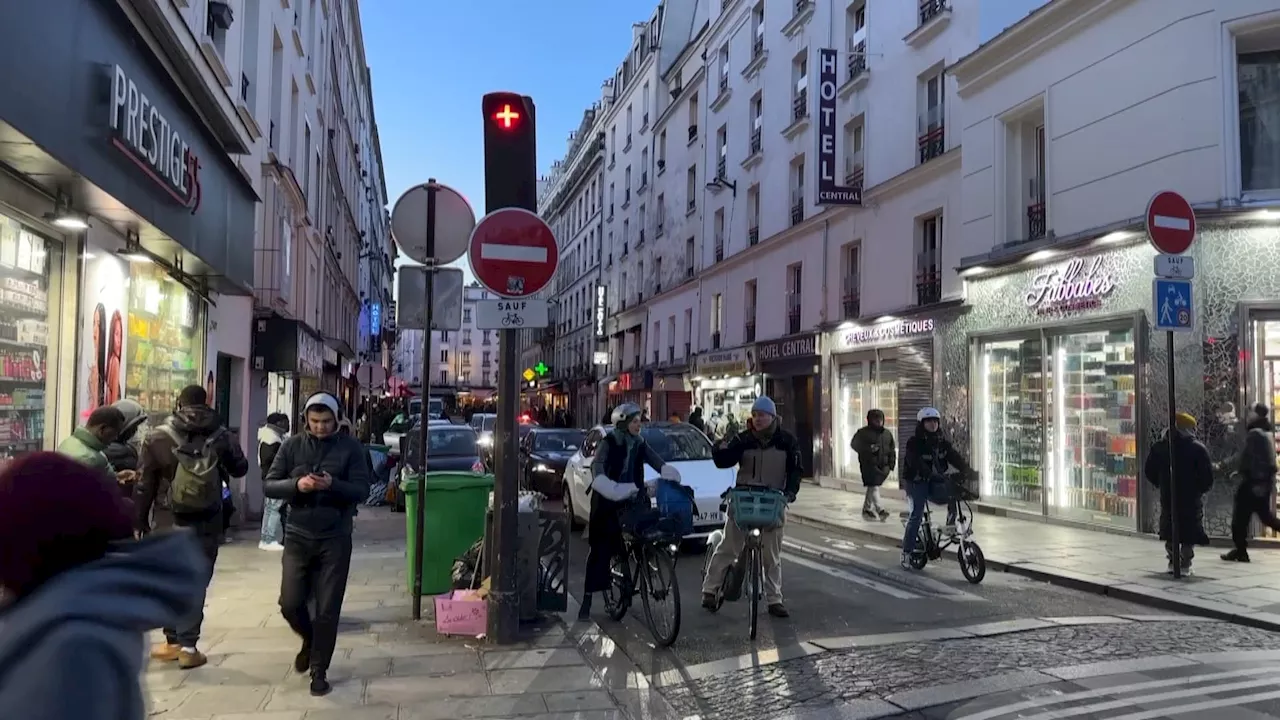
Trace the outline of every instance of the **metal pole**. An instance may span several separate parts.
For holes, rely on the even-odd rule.
[[[496,643],[503,644],[513,642],[518,635],[519,619],[516,570],[518,507],[518,489],[516,481],[519,395],[517,384],[517,330],[500,330],[499,334],[498,405],[493,450],[495,466],[494,506],[495,516],[493,524],[496,551],[491,559],[493,592],[489,622],[489,635]]]
[[[426,313],[423,343],[422,372],[422,394],[420,410],[420,421],[419,456],[421,460],[421,479],[419,483],[415,513],[416,524],[414,537],[415,559],[413,574],[412,618],[419,621],[422,616],[422,566],[425,549],[425,506],[430,391],[433,312],[433,290],[435,267],[436,219],[437,194],[440,187],[433,177],[427,184],[427,210],[425,252],[428,263],[425,278]]]
[[[1168,429],[1168,442],[1170,467],[1169,480],[1169,498],[1168,509],[1170,524],[1169,540],[1171,549],[1170,553],[1173,569],[1173,577],[1179,580],[1182,576],[1180,541],[1178,527],[1176,470],[1175,449],[1174,445],[1176,428],[1175,381],[1174,332],[1166,332],[1167,340]]]

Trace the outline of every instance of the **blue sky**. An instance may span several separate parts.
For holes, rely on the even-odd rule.
[[[612,74],[629,49],[633,23],[649,20],[658,0],[557,0],[548,3],[525,0],[472,0],[454,3],[417,0],[362,0],[361,8],[366,56],[373,73],[374,101],[391,204],[406,188],[432,177],[464,194],[479,216],[484,210],[483,148],[480,98],[486,91],[509,90],[533,96],[537,106],[539,166],[543,172],[566,151],[568,133],[579,126],[582,111],[600,96],[602,81]]]

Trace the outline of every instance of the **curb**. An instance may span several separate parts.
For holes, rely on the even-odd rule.
[[[986,559],[989,569],[996,570],[1059,586],[1105,596],[1154,608],[1224,621],[1269,631],[1280,632],[1280,614],[1244,610],[1228,605],[1192,598],[1184,598],[1158,590],[1138,589],[1130,584],[1107,582],[1085,574],[1077,574],[1030,563],[1012,563],[998,560],[988,555]],[[802,525],[839,533],[878,543],[900,548],[901,541],[872,531],[819,520],[796,513],[788,516],[788,520]],[[955,554],[948,549],[947,555]]]

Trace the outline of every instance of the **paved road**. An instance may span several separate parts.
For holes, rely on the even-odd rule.
[[[784,653],[803,642],[825,638],[950,626],[1050,615],[1128,614],[1149,612],[1140,606],[992,571],[980,586],[965,582],[954,560],[943,560],[920,573],[909,573],[898,567],[899,551],[883,546],[867,545],[830,533],[794,524],[789,527],[784,553],[784,589],[792,617],[787,620],[762,619],[759,638],[753,647],[747,637],[747,604],[727,604],[714,616],[700,608],[701,554],[684,553],[677,564],[683,609],[681,637],[670,653],[652,653],[652,638],[643,624],[642,611],[636,607],[622,623],[609,622],[599,610],[601,627],[648,671],[660,672],[782,647]],[[575,535],[571,551],[571,592],[579,598],[587,544]]]

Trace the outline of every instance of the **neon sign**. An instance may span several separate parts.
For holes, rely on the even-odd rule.
[[[1034,276],[1024,297],[1025,305],[1040,314],[1081,310],[1100,307],[1104,298],[1111,294],[1117,284],[1111,272],[1104,267],[1106,261],[1101,256],[1087,261],[1077,258],[1038,273]]]

